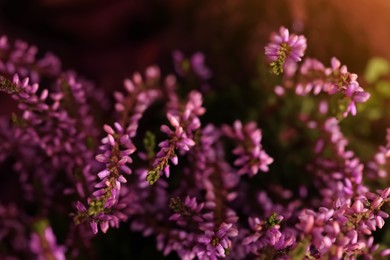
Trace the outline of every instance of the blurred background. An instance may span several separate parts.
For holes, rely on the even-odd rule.
[[[178,48],[188,54],[198,51],[204,52],[207,58],[207,62],[216,74],[227,75],[239,81],[251,75],[254,71],[255,60],[261,55],[271,32],[284,25],[297,33],[304,33],[308,39],[308,56],[315,56],[327,65],[332,56],[336,56],[352,70],[358,73],[363,71],[369,57],[380,56],[390,59],[390,15],[390,2],[383,0],[341,0],[279,0],[273,1],[245,0],[184,1],[176,0],[169,1],[153,0],[144,1],[124,0],[0,0],[0,34],[6,34],[12,39],[22,39],[39,47],[42,52],[51,51],[60,57],[65,67],[74,69],[86,77],[95,81],[98,86],[108,89],[120,87],[123,78],[152,64],[159,64],[164,72],[172,72],[171,51]]]

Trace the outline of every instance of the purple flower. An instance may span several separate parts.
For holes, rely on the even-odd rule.
[[[43,77],[58,77],[61,72],[61,64],[58,58],[50,53],[46,53],[43,58],[37,60],[38,49],[34,46],[29,46],[27,43],[17,39],[13,44],[9,42],[8,38],[5,36],[0,36],[0,74],[7,77],[11,77],[15,74],[17,74],[22,78],[30,78],[31,82],[36,83]]]
[[[238,146],[233,150],[233,154],[237,155],[239,157],[234,161],[234,165],[241,167],[238,172],[239,175],[246,174],[252,176],[256,175],[259,170],[266,172],[269,170],[268,165],[272,163],[273,159],[263,150],[261,143],[262,136],[261,129],[258,129],[256,123],[251,122],[243,126],[241,122],[237,120],[234,123],[233,127],[225,126],[223,127],[223,131],[226,136],[232,139],[238,143]]]
[[[378,228],[382,228],[384,223],[384,218],[388,218],[388,214],[380,210],[383,203],[383,198],[373,193],[368,200],[364,195],[357,198],[352,202],[352,200],[338,201],[333,209],[323,207],[319,208],[317,212],[307,209],[303,210],[299,216],[299,222],[297,226],[298,229],[311,236],[311,244],[320,254],[338,258],[355,255],[369,255],[378,248],[373,242],[372,232]],[[371,204],[371,208],[366,206]]]
[[[136,149],[130,139],[129,135],[124,132],[126,130],[117,122],[114,123],[115,130],[108,125],[104,125],[104,129],[108,136],[102,138],[101,153],[96,156],[96,160],[107,165],[104,169],[97,174],[100,180],[95,186],[96,190],[88,200],[88,209],[82,203],[78,202],[76,206],[78,210],[77,214],[74,218],[77,224],[89,219],[91,228],[96,235],[97,232],[97,224],[100,223],[101,230],[105,233],[110,225],[114,227],[119,227],[119,221],[128,218],[120,211],[127,205],[120,202],[121,185],[127,181],[123,174],[131,174],[131,170],[127,165],[133,161],[130,156]]]
[[[301,35],[290,34],[288,30],[284,27],[281,27],[278,34],[274,32],[271,36],[271,41],[265,48],[265,54],[269,62],[273,72],[278,75],[278,74],[283,73],[284,69],[294,63],[301,61],[301,57],[303,56],[307,46],[305,37]]]
[[[132,80],[128,79],[124,80],[124,86],[126,91],[126,95],[120,92],[115,92],[114,96],[116,100],[115,109],[119,116],[118,120],[124,125],[126,125],[126,132],[132,139],[136,136],[139,123],[145,111],[155,102],[163,96],[160,89],[159,90],[160,71],[157,66],[151,66],[146,69],[145,74],[145,80],[139,73],[135,73]]]
[[[311,91],[314,95],[318,95],[321,93],[326,93],[330,95],[334,95],[338,93],[343,94],[345,98],[341,101],[345,103],[345,107],[343,106],[340,107],[342,117],[346,117],[350,114],[355,116],[357,112],[356,103],[364,103],[369,99],[370,95],[369,93],[364,91],[357,81],[357,75],[349,72],[348,71],[346,65],[341,65],[340,61],[333,57],[331,60],[331,67],[327,68],[318,60],[310,58],[305,59],[298,74],[299,78],[295,88],[296,95],[308,95]]]
[[[199,52],[194,53],[191,57],[190,59],[185,58],[184,54],[180,51],[179,50],[175,50],[172,54],[175,70],[178,75],[182,77],[186,77],[190,73],[192,73],[201,80],[205,81],[211,78],[212,74],[211,70],[205,65],[205,57],[203,53]]]
[[[190,63],[192,68],[194,72],[199,78],[203,80],[207,80],[211,78],[212,74],[211,70],[205,65],[205,58],[204,54],[200,52],[196,52],[191,56]]]
[[[32,252],[36,255],[37,259],[42,260],[50,259],[63,260],[67,259],[65,258],[66,247],[57,245],[56,238],[51,227],[45,227],[41,233],[31,233],[30,247]]]
[[[193,221],[198,222],[202,222],[204,221],[203,217],[201,213],[204,207],[204,203],[198,203],[196,199],[197,198],[191,198],[187,196],[184,201],[184,202],[179,199],[181,198],[175,197],[177,198],[172,198],[170,201],[169,207],[175,212],[174,214],[170,216],[169,220],[175,221],[179,226],[183,226],[184,227]]]
[[[23,210],[12,203],[8,205],[0,204],[0,238],[2,249],[0,252],[0,259],[19,259],[23,257],[28,258],[32,258],[33,256],[30,247],[29,224],[31,223],[29,218],[26,215]]]
[[[218,227],[217,231],[205,230],[204,235],[200,235],[196,240],[201,244],[194,248],[196,254],[199,259],[217,259],[221,257],[225,257],[229,255],[232,244],[231,239],[238,235],[238,230],[231,224],[223,223]]]
[[[33,161],[18,162],[18,168],[22,175],[29,175],[27,168],[34,162],[45,161],[45,167],[50,167],[54,171],[65,171],[69,180],[74,185],[63,190],[65,194],[75,193],[84,198],[90,191],[88,185],[92,180],[90,170],[92,166],[93,153],[89,148],[86,140],[93,140],[97,135],[93,118],[85,97],[84,85],[76,79],[76,75],[72,73],[64,73],[63,78],[54,83],[54,90],[40,88],[38,83],[31,84],[28,78],[21,80],[18,75],[14,76],[13,81],[0,77],[0,90],[9,94],[19,103],[18,107],[21,111],[20,125],[15,125],[14,139],[18,139],[20,143],[36,149],[36,155],[41,154],[41,158],[37,155]],[[52,191],[52,184],[50,180],[55,178],[55,173],[48,178],[42,167],[37,167],[36,178],[39,176],[38,172],[42,171],[41,179],[46,191]],[[82,172],[81,176],[75,177],[74,171]]]
[[[184,154],[190,150],[195,144],[194,138],[196,129],[197,130],[201,127],[201,123],[199,117],[205,113],[205,109],[202,105],[202,96],[199,92],[193,91],[188,94],[188,99],[182,111],[178,111],[175,106],[174,108],[167,112],[167,118],[173,128],[173,130],[166,125],[161,125],[161,131],[168,135],[169,139],[163,141],[159,143],[160,151],[156,154],[156,158],[153,164],[153,169],[148,172],[147,180],[151,184],[155,183],[159,178],[162,172],[169,178],[170,173],[168,160],[169,160],[174,164],[178,164],[178,159],[175,151],[177,150],[180,154]]]
[[[388,159],[390,156],[390,128],[387,129],[386,140],[386,144],[382,146],[379,146],[377,153],[376,153],[371,161],[367,163],[368,174],[368,178],[374,180],[379,179],[383,179],[387,178],[388,174],[386,168],[389,162],[388,163]]]
[[[295,239],[294,235],[288,232],[284,232],[281,230],[280,223],[283,219],[283,217],[275,213],[265,220],[257,218],[249,218],[249,223],[252,233],[248,234],[243,240],[242,243],[246,250],[256,255],[261,255],[264,248],[272,248],[276,251],[285,249],[291,246],[295,243]]]

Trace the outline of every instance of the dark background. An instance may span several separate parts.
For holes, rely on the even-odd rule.
[[[170,55],[172,50],[178,48],[188,54],[199,50],[205,52],[209,66],[221,75],[229,75],[237,80],[245,79],[253,73],[255,59],[261,54],[271,32],[283,24],[295,32],[304,33],[308,39],[308,55],[315,56],[327,64],[332,56],[336,56],[349,66],[352,71],[362,72],[369,56],[378,55],[390,58],[390,49],[386,43],[390,42],[390,18],[386,15],[390,9],[390,2],[378,0],[345,1],[329,0],[306,1],[302,0],[290,1],[286,0],[268,1],[249,0],[245,1],[235,0],[225,1],[221,0],[173,1],[150,0],[146,1],[116,0],[0,0],[0,34],[6,34],[12,39],[22,39],[39,47],[40,51],[52,51],[62,59],[65,68],[71,68],[96,82],[98,86],[108,89],[119,87],[124,77],[131,75],[135,71],[141,71],[148,65],[159,64],[165,72],[171,72]]]

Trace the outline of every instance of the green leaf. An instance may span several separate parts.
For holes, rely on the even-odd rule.
[[[289,254],[292,259],[314,259],[314,257],[310,257],[312,256],[306,254],[306,251],[309,243],[309,239],[307,238],[297,243],[297,245]]]
[[[33,224],[32,228],[37,234],[41,235],[43,234],[45,229],[49,226],[49,223],[47,219],[40,219],[36,221]]]
[[[390,67],[389,63],[386,59],[378,57],[374,57],[370,59],[366,68],[365,75],[364,74],[365,79],[368,83],[372,83],[378,80],[380,77],[385,75],[389,73],[390,69]]]
[[[389,98],[390,96],[390,81],[384,80],[380,80],[375,86],[376,89],[378,93],[384,97]]]
[[[146,179],[149,183],[151,185],[152,185],[160,178],[160,174],[159,170],[154,170],[156,169],[148,171]]]
[[[275,226],[276,225],[280,224],[280,220],[278,218],[278,214],[275,212],[265,221],[268,228],[271,228]]]
[[[301,105],[301,112],[305,114],[310,114],[316,107],[315,100],[309,97],[304,99],[303,98]]]
[[[148,131],[147,131],[143,140],[143,142],[148,158],[153,158],[155,155],[154,151],[156,144],[155,140],[156,138],[154,134],[152,132]]]

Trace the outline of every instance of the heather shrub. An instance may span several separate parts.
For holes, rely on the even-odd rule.
[[[310,44],[303,35],[292,34],[282,26],[279,31],[272,34],[258,65],[258,75],[245,86],[230,85],[223,89],[213,87],[213,79],[218,77],[207,64],[207,58],[201,51],[188,56],[177,49],[172,54],[173,74],[162,75],[158,66],[150,66],[143,73],[136,72],[123,81],[123,90],[112,93],[104,92],[73,71],[63,69],[59,60],[53,54],[37,55],[37,48],[21,41],[11,42],[4,35],[0,40],[0,91],[11,98],[16,105],[13,113],[0,118],[1,197],[0,202],[0,259],[92,259],[108,257],[135,258],[167,257],[186,259],[356,259],[379,259],[388,257],[386,224],[390,189],[389,179],[390,131],[385,125],[389,121],[385,112],[390,95],[388,82],[383,77],[390,70],[387,62],[379,58],[372,59],[362,81],[335,57],[325,64],[315,58],[305,57],[305,51]]]

